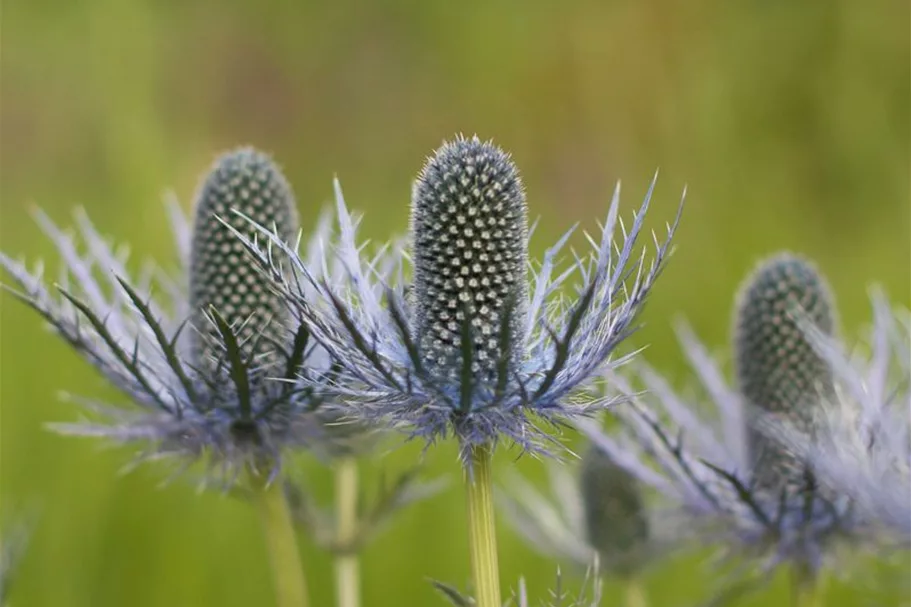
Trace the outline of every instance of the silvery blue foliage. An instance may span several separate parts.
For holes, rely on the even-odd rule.
[[[815,423],[816,431],[812,440],[807,441],[794,426],[784,419],[772,418],[767,420],[768,432],[808,462],[821,485],[850,498],[858,517],[882,527],[883,536],[906,548],[911,546],[911,382],[911,313],[906,309],[892,309],[884,296],[878,291],[873,296],[873,321],[868,338],[851,353],[843,344],[808,325],[806,329],[819,353],[830,364],[837,383],[837,389],[821,409]]]
[[[178,455],[185,466],[202,456],[228,482],[247,464],[270,467],[264,472],[277,473],[284,448],[318,447],[326,438],[325,428],[314,411],[322,400],[317,387],[330,369],[329,359],[304,330],[271,326],[268,348],[252,341],[264,338],[264,332],[248,330],[255,318],[228,317],[229,308],[202,310],[209,327],[193,326],[201,311],[191,309],[190,282],[194,228],[173,199],[169,206],[180,266],[173,277],[151,265],[137,277],[127,269],[127,254],[100,235],[82,210],[76,210],[76,235],[58,228],[44,213],[37,212],[37,220],[60,254],[63,270],[53,287],[46,283],[41,262],[30,271],[25,263],[0,254],[0,262],[17,286],[13,293],[42,316],[56,333],[137,406],[132,409],[86,399],[77,399],[92,415],[93,420],[52,426],[64,434],[101,437],[117,442],[145,445],[136,462]],[[258,217],[288,216],[269,205],[293,205],[289,188],[268,156],[244,147],[219,158],[208,178],[222,180],[237,197],[233,203],[224,199],[224,212],[238,207]],[[324,242],[332,238],[330,217],[324,215],[311,238],[309,248],[301,253],[301,263],[323,268],[332,267],[323,257]],[[221,275],[229,283],[242,261],[230,241],[223,243],[234,265]],[[289,380],[302,375],[310,379],[307,390],[301,391]],[[218,231],[210,223],[220,225],[214,217],[196,219],[209,223],[209,235]],[[197,345],[203,338],[208,344],[203,357]],[[205,181],[201,196],[211,189]]]
[[[574,400],[571,395],[594,379],[600,370],[621,365],[627,357],[611,358],[620,342],[634,329],[634,321],[664,263],[676,224],[667,227],[667,241],[656,244],[655,258],[649,263],[634,251],[654,186],[653,181],[628,233],[618,216],[619,184],[599,238],[588,238],[591,248],[587,255],[573,254],[573,265],[561,273],[557,269],[558,257],[572,230],[548,250],[527,285],[524,269],[528,240],[524,233],[524,197],[517,172],[507,154],[475,137],[446,144],[430,159],[414,189],[415,196],[438,196],[432,202],[413,200],[412,227],[452,235],[452,241],[437,240],[438,248],[423,234],[411,234],[412,241],[426,247],[415,252],[415,284],[406,294],[405,281],[387,282],[369,261],[365,262],[356,235],[357,222],[350,215],[337,182],[336,193],[340,238],[329,258],[340,260],[348,277],[344,285],[333,284],[320,269],[306,263],[266,225],[259,228],[268,246],[245,240],[301,322],[341,366],[329,390],[350,417],[400,428],[431,443],[451,435],[459,439],[463,461],[472,447],[508,438],[525,449],[546,450],[544,443],[553,438],[538,426],[605,408],[613,399]],[[483,267],[475,273],[474,260],[466,257],[477,245],[478,255],[486,251],[503,276]],[[560,294],[572,275],[579,278],[575,299]],[[306,294],[314,289],[326,305],[312,305]],[[423,256],[434,253],[443,256],[430,265]],[[499,288],[493,293],[481,284],[488,279]],[[422,205],[444,214],[425,216]],[[443,274],[448,262],[458,272]],[[440,272],[423,279],[420,271]],[[488,241],[483,234],[489,224],[492,230]],[[623,240],[614,240],[619,227]]]
[[[665,521],[659,534],[663,537],[700,546],[713,545],[722,549],[722,556],[744,557],[749,568],[756,562],[763,577],[785,563],[810,572],[820,570],[842,540],[858,547],[877,545],[877,522],[857,511],[849,495],[817,491],[815,486],[803,491],[769,491],[755,485],[745,438],[748,416],[761,414],[749,410],[740,395],[726,383],[722,370],[688,328],[681,326],[678,331],[685,354],[699,384],[685,396],[677,393],[661,375],[643,363],[631,379],[613,373],[607,378],[610,388],[632,396],[631,401],[613,410],[622,427],[617,433],[607,433],[590,420],[579,421],[578,427],[617,462],[663,498],[657,515]]]

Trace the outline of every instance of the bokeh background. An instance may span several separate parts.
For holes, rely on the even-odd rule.
[[[576,221],[588,229],[604,216],[614,182],[621,178],[626,216],[638,205],[656,168],[661,170],[649,222],[657,229],[672,218],[685,183],[690,191],[673,258],[653,295],[634,343],[650,345],[645,356],[678,383],[686,380],[670,323],[685,316],[704,340],[726,358],[733,292],[758,258],[784,247],[815,258],[837,292],[845,334],[856,335],[869,317],[868,286],[878,282],[897,301],[909,303],[909,107],[909,4],[893,0],[764,2],[594,0],[575,2],[285,2],[7,0],[3,6],[0,164],[3,252],[48,258],[51,275],[57,266],[51,249],[29,214],[35,204],[66,225],[76,204],[84,206],[102,232],[130,245],[136,265],[151,257],[169,269],[176,260],[161,195],[172,189],[188,209],[200,175],[220,150],[247,142],[274,153],[294,186],[305,223],[330,200],[332,176],[339,175],[350,206],[366,213],[363,234],[381,241],[406,230],[411,179],[439,142],[459,132],[493,138],[512,153],[524,173],[532,215],[542,218],[533,245],[536,253]],[[130,452],[49,434],[44,423],[77,418],[77,410],[56,398],[59,390],[119,399],[24,307],[2,296],[0,476],[4,523],[16,512],[37,512],[33,538],[14,589],[15,606],[268,606],[272,593],[258,522],[246,504],[178,482],[161,489],[162,472],[152,466],[118,477]],[[426,475],[449,475],[450,489],[406,511],[363,556],[365,605],[442,605],[426,578],[466,586],[469,574],[464,508],[453,444],[428,451]],[[713,582],[713,571],[693,561],[663,567],[648,584],[655,605],[693,605]],[[525,575],[539,597],[551,582],[555,564],[534,554],[502,523],[499,530],[504,584]],[[333,604],[330,559],[303,541],[316,607]],[[420,459],[420,445],[408,445],[364,466],[369,476],[403,470]],[[496,466],[543,479],[541,463],[501,451]],[[849,584],[833,583],[828,605],[876,605]],[[321,495],[329,497],[329,472],[307,459],[300,464]],[[785,584],[778,579],[769,591],[741,604],[764,605],[786,600]]]

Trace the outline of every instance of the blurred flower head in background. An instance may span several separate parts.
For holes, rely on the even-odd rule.
[[[877,551],[889,542],[884,530],[902,510],[894,505],[907,489],[907,420],[896,429],[880,428],[873,424],[847,424],[845,419],[865,418],[870,422],[906,415],[907,393],[887,388],[902,376],[888,375],[890,343],[906,343],[881,309],[877,314],[872,360],[848,362],[840,355],[830,322],[821,323],[815,307],[832,305],[817,298],[820,279],[809,266],[791,256],[779,256],[766,261],[747,282],[738,303],[737,353],[741,375],[740,390],[729,387],[719,366],[685,326],[679,329],[682,346],[698,380],[697,393],[677,394],[662,376],[643,363],[631,379],[610,373],[607,384],[634,399],[615,411],[621,430],[608,433],[587,420],[578,424],[585,434],[618,463],[664,499],[658,507],[665,522],[655,534],[698,546],[712,545],[722,548],[722,556],[742,557],[738,574],[757,572],[762,581],[783,564],[812,577],[823,568],[836,570],[847,545],[855,555],[865,550]],[[873,489],[871,483],[887,475],[902,478],[898,483]],[[838,394],[852,395],[852,400],[831,401]],[[895,349],[901,362],[904,349]],[[893,408],[893,396],[902,404]]]
[[[276,475],[285,449],[337,450],[346,432],[335,431],[319,411],[323,398],[317,387],[332,372],[331,361],[303,328],[293,326],[281,301],[271,290],[223,221],[243,231],[247,224],[230,211],[240,209],[299,246],[300,240],[294,197],[284,177],[269,156],[251,148],[241,148],[221,155],[205,178],[197,196],[194,221],[190,224],[174,201],[169,205],[181,269],[173,277],[151,264],[137,278],[129,275],[125,249],[118,249],[100,236],[82,210],[76,214],[80,242],[39,213],[37,219],[60,253],[64,268],[54,288],[45,285],[41,263],[33,270],[3,254],[0,261],[19,288],[14,294],[40,314],[62,338],[139,408],[134,410],[82,398],[76,398],[97,420],[53,425],[61,433],[108,438],[116,442],[144,444],[136,462],[179,455],[181,469],[204,455],[212,472],[230,484],[246,465],[269,477]],[[318,224],[304,257],[306,263],[325,268],[323,242],[332,238],[328,217]],[[298,389],[294,379],[302,375],[310,379],[307,389]]]
[[[614,462],[597,447],[589,446],[578,465],[569,465],[548,461],[548,490],[543,494],[530,482],[517,474],[512,475],[499,496],[505,520],[519,532],[527,542],[541,554],[572,565],[582,572],[596,561],[601,573],[620,578],[633,578],[642,574],[653,559],[670,547],[659,548],[656,538],[651,537],[650,529],[655,523],[647,518],[653,513],[645,502],[639,480]]]

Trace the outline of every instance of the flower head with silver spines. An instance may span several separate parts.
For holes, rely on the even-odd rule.
[[[809,575],[836,564],[840,545],[877,550],[885,540],[883,511],[906,513],[908,507],[892,508],[900,491],[909,491],[908,422],[897,431],[881,428],[867,437],[884,448],[868,450],[832,444],[859,432],[859,426],[846,426],[846,411],[858,411],[853,399],[838,399],[847,390],[860,401],[868,387],[876,392],[866,397],[868,421],[883,406],[891,411],[878,419],[900,419],[902,408],[885,407],[886,379],[871,371],[887,366],[889,348],[881,347],[869,368],[871,375],[840,355],[840,341],[832,335],[834,306],[813,267],[795,257],[779,255],[765,262],[748,283],[740,299],[734,343],[738,358],[739,390],[728,385],[716,361],[686,327],[680,329],[682,346],[698,381],[697,394],[688,398],[677,393],[657,371],[640,364],[633,382],[613,373],[607,384],[635,399],[614,411],[623,425],[620,432],[606,433],[587,420],[579,424],[584,433],[629,472],[665,499],[659,509],[665,513],[667,537],[719,546],[725,556],[747,557],[741,563],[764,579],[783,564]],[[886,477],[885,459],[902,461],[895,476],[901,483],[872,492],[874,480]],[[870,499],[866,500],[849,483],[865,477]],[[746,447],[758,444],[775,456],[756,458]],[[709,417],[702,403],[709,403],[714,409]],[[879,326],[881,341],[890,332]],[[861,455],[862,464],[849,462]]]
[[[183,273],[172,280],[160,272],[132,280],[124,260],[97,232],[83,212],[77,215],[81,244],[40,213],[37,219],[58,248],[66,267],[57,289],[45,287],[40,264],[33,273],[22,263],[1,255],[0,262],[19,287],[14,293],[49,322],[53,329],[139,408],[133,410],[82,399],[98,421],[54,425],[61,433],[108,438],[116,442],[145,444],[138,460],[177,455],[187,464],[203,455],[229,482],[246,465],[267,466],[266,472],[277,472],[284,448],[310,446],[324,439],[324,431],[312,410],[320,403],[316,391],[300,392],[288,381],[270,381],[307,374],[315,386],[328,363],[305,331],[291,329],[286,311],[220,218],[234,222],[238,230],[249,229],[230,212],[236,209],[276,228],[285,238],[292,239],[298,231],[294,199],[287,183],[269,156],[248,147],[220,155],[200,188],[192,226],[174,203],[172,217]],[[318,239],[326,239],[329,223],[323,222]]]
[[[413,282],[407,293],[402,284],[383,284],[373,267],[361,260],[353,222],[338,187],[336,193],[341,237],[334,255],[341,260],[349,277],[346,286],[333,285],[311,269],[272,231],[261,225],[260,234],[270,239],[268,248],[246,241],[302,323],[341,366],[330,391],[347,414],[355,418],[385,422],[431,442],[452,435],[458,438],[464,459],[472,447],[493,444],[506,437],[526,449],[540,449],[552,437],[537,426],[603,408],[606,400],[573,401],[572,394],[592,381],[599,370],[625,361],[611,356],[633,328],[634,320],[665,261],[676,222],[650,264],[632,255],[652,192],[651,188],[622,244],[612,240],[618,221],[619,188],[615,193],[600,240],[588,239],[593,248],[587,257],[576,257],[572,268],[554,277],[556,258],[570,233],[548,250],[538,271],[528,281],[526,207],[518,170],[504,151],[475,137],[445,143],[426,164],[413,189],[412,210]],[[575,300],[564,306],[558,292],[574,272],[582,279]],[[314,287],[327,305],[313,305],[301,294]]]

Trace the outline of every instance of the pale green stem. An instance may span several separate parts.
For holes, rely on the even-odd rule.
[[[471,471],[466,473],[466,484],[469,536],[471,559],[476,603],[476,607],[501,607],[501,602],[493,501],[492,466],[492,450],[488,445],[471,448]]]
[[[335,481],[337,529],[337,540],[341,546],[345,546],[351,542],[357,532],[358,518],[357,508],[358,498],[358,471],[356,458],[344,457],[337,462],[335,470]],[[359,607],[361,602],[360,595],[360,570],[357,554],[346,550],[335,557],[335,568],[337,603],[338,607]]]
[[[793,580],[793,603],[794,607],[823,607],[823,585],[822,580],[803,568],[798,566],[794,571]]]
[[[269,555],[277,607],[308,607],[307,589],[301,560],[297,545],[295,531],[291,515],[285,497],[282,484],[280,480],[267,484],[252,474],[254,482],[254,498],[261,518]]]
[[[625,607],[647,607],[648,603],[642,587],[637,579],[632,577],[624,581],[624,603]]]

